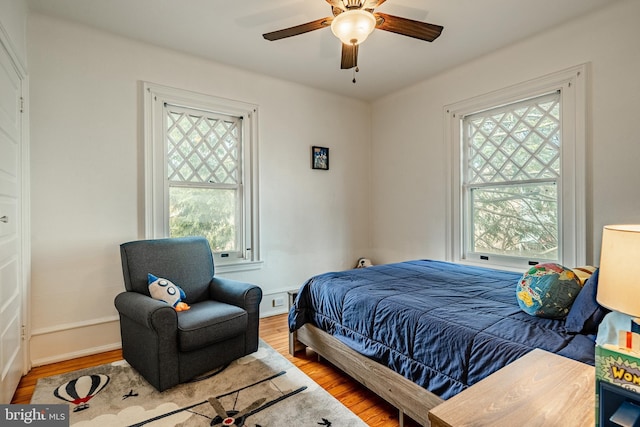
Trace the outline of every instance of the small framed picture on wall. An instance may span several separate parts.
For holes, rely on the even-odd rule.
[[[312,147],[311,157],[312,169],[329,170],[329,148],[325,147],[313,146]]]

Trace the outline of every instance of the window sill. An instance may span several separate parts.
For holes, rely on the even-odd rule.
[[[509,265],[494,263],[488,263],[479,261],[475,261],[466,259],[459,259],[452,262],[464,265],[479,267],[504,271],[523,273],[533,266],[527,265],[519,266]],[[553,262],[552,260],[548,262]]]
[[[239,261],[237,262],[221,264],[219,263],[215,264],[215,273],[226,273],[246,271],[262,269],[263,261]]]

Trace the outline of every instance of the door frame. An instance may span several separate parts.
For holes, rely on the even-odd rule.
[[[6,52],[21,82],[21,97],[22,101],[20,146],[18,163],[19,171],[19,195],[20,223],[18,229],[18,236],[20,243],[18,266],[18,279],[22,288],[22,299],[21,303],[22,313],[22,335],[21,339],[22,351],[22,371],[24,376],[31,369],[30,344],[31,317],[30,313],[31,267],[30,186],[29,101],[29,82],[27,69],[17,52],[6,30],[0,21],[0,48]]]

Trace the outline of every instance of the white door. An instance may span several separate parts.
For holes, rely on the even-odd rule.
[[[0,404],[10,403],[23,371],[23,359],[24,345],[21,332],[23,323],[23,314],[22,309],[24,289],[22,284],[21,232],[21,163],[22,123],[21,104],[22,82],[9,55],[0,43],[0,385]]]

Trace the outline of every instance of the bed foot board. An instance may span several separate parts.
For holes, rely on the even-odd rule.
[[[398,409],[400,427],[403,427],[405,414],[426,427],[430,426],[428,415],[429,410],[443,402],[441,398],[407,379],[390,369],[375,362],[356,352],[334,337],[311,325],[306,324],[297,331],[296,340],[314,350],[318,355],[327,360]]]

